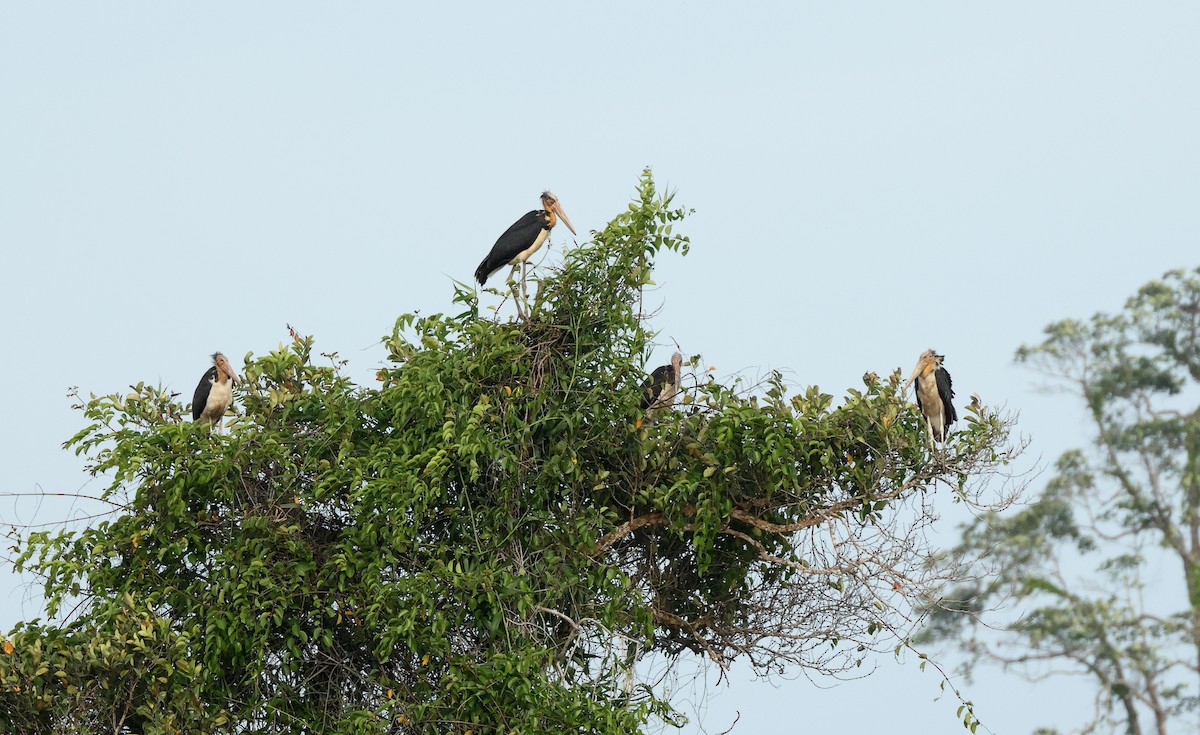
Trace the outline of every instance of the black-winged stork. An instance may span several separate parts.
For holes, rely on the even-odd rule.
[[[575,231],[556,196],[548,191],[540,194],[544,209],[530,211],[519,219],[500,236],[491,250],[478,267],[474,275],[481,287],[490,275],[507,264],[515,265],[520,264],[522,273],[521,284],[524,291],[526,262],[544,243],[559,218],[574,235]]]
[[[641,408],[651,416],[671,406],[678,393],[681,379],[682,355],[677,352],[672,355],[671,364],[657,367],[641,385],[642,393]]]
[[[224,415],[232,403],[232,384],[237,378],[226,357],[218,351],[212,355],[213,365],[202,377],[195,391],[192,406],[193,421],[214,424],[219,430]]]
[[[922,353],[915,368],[904,387],[906,392],[911,383],[916,382],[916,398],[918,406],[927,419],[927,424],[932,438],[940,443],[945,441],[949,425],[958,419],[952,401],[954,395],[950,373],[941,365],[945,355],[938,355],[932,348]]]

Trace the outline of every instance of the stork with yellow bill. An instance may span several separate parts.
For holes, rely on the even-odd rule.
[[[938,355],[932,348],[921,354],[917,364],[904,387],[905,391],[915,382],[916,386],[916,398],[918,406],[926,418],[931,438],[938,442],[945,442],[949,425],[958,419],[952,400],[954,395],[950,373],[942,366],[944,355]]]

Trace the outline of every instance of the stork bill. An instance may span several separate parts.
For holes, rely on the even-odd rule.
[[[682,355],[677,352],[672,355],[671,364],[657,367],[641,385],[642,392],[641,407],[651,417],[672,405],[678,393],[681,379]]]
[[[205,422],[220,428],[224,416],[232,402],[232,387],[237,378],[226,357],[220,351],[212,354],[213,366],[206,371],[195,390],[192,406],[192,413],[194,422]]]
[[[545,242],[551,230],[560,218],[572,234],[576,234],[574,229],[556,196],[548,191],[544,191],[541,196],[544,209],[530,211],[520,218],[501,235],[475,272],[475,278],[482,287],[490,275],[505,265],[522,265],[522,284],[524,284],[525,263]]]
[[[958,419],[952,401],[954,395],[950,373],[942,366],[944,355],[939,355],[931,348],[921,354],[917,364],[904,387],[905,391],[915,382],[916,386],[916,400],[919,408],[927,419],[927,424],[932,437],[935,441],[944,442],[950,424]]]

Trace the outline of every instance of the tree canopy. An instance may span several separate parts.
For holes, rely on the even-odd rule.
[[[1089,320],[1064,320],[1048,325],[1042,343],[1020,348],[1016,360],[1049,375],[1084,407],[1091,431],[1091,447],[1071,449],[1058,458],[1052,476],[1033,503],[1015,515],[983,514],[967,528],[952,560],[988,554],[973,581],[948,591],[927,635],[959,641],[969,654],[972,665],[982,660],[996,661],[1036,679],[1069,672],[1089,676],[1097,691],[1095,715],[1079,723],[1079,732],[1196,732],[1200,672],[1200,392],[1200,269],[1172,271],[1142,287],[1117,315],[1097,314]],[[1014,601],[1007,618],[989,611],[1003,601]]]
[[[891,646],[933,581],[922,541],[935,488],[959,500],[1009,459],[1006,422],[976,406],[945,450],[931,450],[919,412],[901,393],[899,371],[884,379],[870,373],[840,401],[814,387],[793,394],[778,374],[755,386],[721,382],[692,357],[678,405],[648,418],[639,403],[654,335],[640,302],[657,257],[690,247],[675,228],[686,212],[658,193],[647,170],[629,207],[588,241],[566,251],[561,267],[539,267],[540,285],[518,319],[490,316],[481,303],[506,294],[454,286],[455,314],[402,314],[384,340],[388,356],[373,385],[355,385],[338,356],[314,354],[313,338],[302,336],[264,356],[247,356],[228,434],[183,420],[184,407],[165,389],[138,383],[130,393],[92,397],[80,404],[88,424],[65,445],[88,458],[90,473],[106,478],[111,516],[85,529],[16,534],[19,564],[44,580],[47,620],[27,621],[5,635],[0,663],[0,706],[8,732],[277,733],[629,733],[677,716],[664,689],[636,675],[639,659],[700,656],[723,668],[742,657],[763,674],[787,668],[838,671],[858,665],[869,651]]]

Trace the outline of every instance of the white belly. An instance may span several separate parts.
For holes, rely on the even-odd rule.
[[[647,415],[653,417],[668,409],[674,404],[674,400],[678,392],[678,383],[668,383],[660,395],[647,410]]]
[[[219,422],[230,405],[232,398],[232,381],[228,380],[224,382],[213,382],[202,416],[210,421]]]
[[[533,243],[526,249],[520,252],[509,264],[516,264],[528,260],[543,244],[547,238],[549,233],[549,229],[542,229]]]
[[[935,376],[931,376],[917,379],[917,392],[920,399],[922,410],[929,422],[935,438],[942,439],[944,428],[944,407],[937,389]]]

